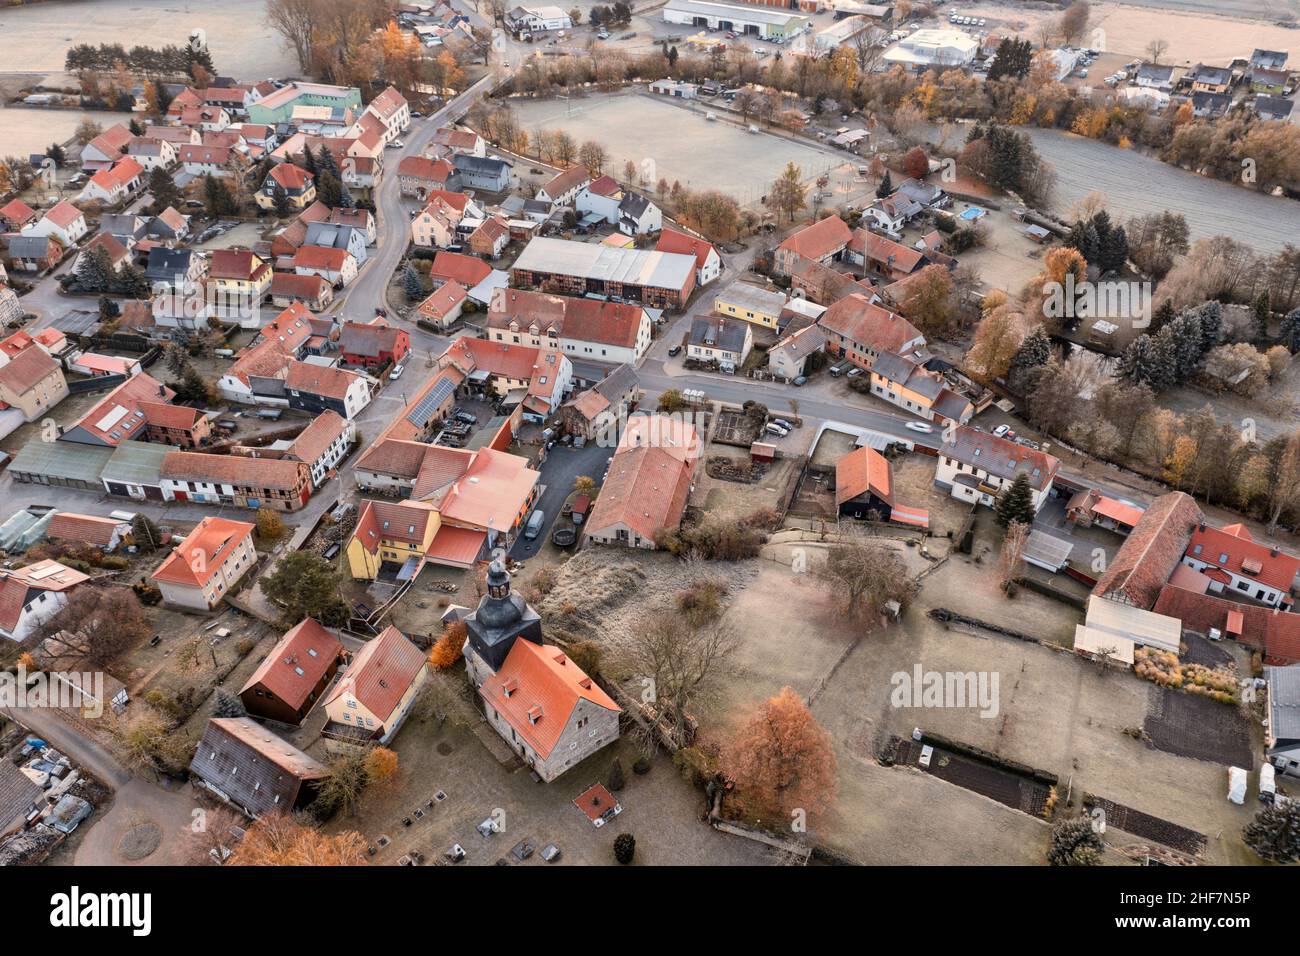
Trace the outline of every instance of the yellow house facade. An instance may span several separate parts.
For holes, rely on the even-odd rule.
[[[369,641],[359,650],[324,700],[324,706],[328,719],[324,734],[328,738],[355,745],[373,742],[386,745],[395,735],[409,713],[429,674],[424,654],[395,627],[390,625],[377,637]]]
[[[348,544],[346,554],[352,578],[360,580],[373,580],[378,576],[380,568],[384,562],[401,565],[411,558],[422,558],[428,551],[441,523],[441,517],[431,504],[417,501],[389,502],[366,500],[363,504],[356,529]]]
[[[776,330],[787,298],[781,291],[769,291],[747,284],[738,282],[715,296],[714,311],[719,314],[738,319],[763,328]]]

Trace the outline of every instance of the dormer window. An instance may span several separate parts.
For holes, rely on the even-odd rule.
[[[527,715],[530,725],[534,725],[543,717],[543,712],[540,705],[534,705],[527,710]]]
[[[503,695],[508,699],[518,688],[518,681],[514,678],[510,678],[504,682],[502,686]]]

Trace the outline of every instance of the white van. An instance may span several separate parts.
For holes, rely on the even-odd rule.
[[[545,516],[543,511],[539,509],[534,512],[529,519],[525,528],[524,537],[527,540],[532,540],[538,537],[541,531],[545,521]]]

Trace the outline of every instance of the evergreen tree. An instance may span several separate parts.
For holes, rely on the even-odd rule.
[[[1010,486],[1005,487],[998,499],[995,510],[998,524],[1004,528],[1014,521],[1031,525],[1036,515],[1033,499],[1033,491],[1029,483],[1029,475],[1023,471],[1018,473]]]
[[[403,273],[403,285],[405,294],[408,300],[414,302],[424,298],[424,292],[420,277],[412,262],[408,262]]]
[[[206,209],[211,217],[217,218],[223,215],[234,215],[238,210],[238,203],[223,179],[214,176],[206,173],[203,182]]]
[[[164,168],[156,167],[149,173],[148,189],[152,199],[150,210],[151,214],[157,215],[169,207],[177,207],[181,202],[181,193],[171,175]]]
[[[1197,310],[1201,325],[1202,339],[1202,353],[1206,354],[1220,343],[1223,337],[1223,330],[1222,307],[1218,301],[1212,300],[1205,303]]]
[[[614,854],[617,862],[625,865],[631,863],[634,857],[636,842],[634,836],[629,833],[621,833],[614,840]]]
[[[618,792],[624,788],[626,781],[625,772],[620,758],[616,757],[611,767],[607,783],[607,788],[612,792]]]
[[[63,146],[58,143],[53,143],[45,150],[45,155],[53,161],[56,167],[62,166],[66,159],[66,152]]]
[[[175,391],[177,400],[184,402],[204,403],[210,399],[211,391],[208,383],[194,367],[186,363],[179,382],[172,382],[170,387]]]
[[[274,571],[262,578],[261,585],[264,594],[284,609],[286,620],[299,623],[304,617],[313,617],[327,626],[338,626],[347,621],[349,608],[339,595],[339,574],[333,565],[318,554],[310,551],[296,551],[287,555],[278,562]]]
[[[314,179],[319,177],[319,167],[316,161],[316,158],[309,146],[305,146],[303,155],[304,159],[303,166],[305,170],[311,174]]]
[[[1126,232],[1123,226],[1117,226],[1107,232],[1100,242],[1099,259],[1099,265],[1103,273],[1121,272],[1126,266],[1128,258],[1128,244]]]
[[[1199,316],[1192,311],[1179,316],[1162,328],[1157,337],[1157,343],[1160,349],[1168,352],[1173,358],[1173,377],[1175,385],[1184,382],[1195,372],[1204,357],[1202,349],[1202,333]]]
[[[1150,333],[1153,334],[1157,332],[1176,317],[1177,313],[1173,305],[1172,300],[1166,299],[1154,312],[1150,329]]]
[[[146,299],[150,297],[152,291],[148,280],[143,269],[133,263],[128,262],[115,276],[111,285],[111,289],[118,294],[135,299]]]
[[[218,687],[214,696],[213,718],[234,718],[247,717],[248,713],[241,699],[223,688]]]
[[[1022,394],[1026,391],[1031,373],[1046,364],[1051,359],[1051,341],[1043,325],[1037,325],[1025,337],[1012,359],[1008,371],[1007,379],[1013,390]]]
[[[1095,228],[1090,221],[1078,221],[1072,228],[1065,243],[1080,253],[1089,265],[1099,262],[1101,243]]]
[[[1135,339],[1123,353],[1119,361],[1118,375],[1122,380],[1135,385],[1145,385],[1158,393],[1171,385],[1173,379],[1170,358],[1157,344],[1157,336],[1143,335]]]
[[[877,198],[885,198],[892,194],[894,189],[890,172],[887,168],[876,190],[876,194]]]
[[[80,255],[77,267],[77,284],[83,292],[104,292],[109,290],[112,279],[113,270],[107,253],[102,246],[94,246]]]
[[[133,117],[129,122],[128,127],[132,135],[139,137],[144,135],[144,127],[136,120]]]
[[[1255,300],[1253,308],[1253,316],[1254,320],[1253,329],[1256,342],[1260,347],[1265,347],[1270,343],[1269,322],[1271,314],[1270,298],[1268,292],[1264,291],[1259,294]]]
[[[1028,74],[1032,65],[1032,44],[1027,40],[1007,38],[1001,41],[998,47],[988,73],[988,80],[992,81],[1005,77],[1020,79]]]
[[[272,199],[274,210],[277,216],[283,217],[288,215],[291,209],[290,198],[285,188],[278,182],[273,182]]]
[[[317,199],[331,209],[339,207],[342,193],[342,185],[337,177],[327,171],[322,171],[317,181]]]
[[[158,526],[146,515],[137,512],[131,523],[131,541],[144,554],[155,552],[162,543],[162,533]]]
[[[106,297],[101,297],[98,304],[98,308],[101,321],[108,322],[119,317],[121,313],[120,307],[113,300]]]
[[[1293,863],[1300,860],[1300,802],[1289,800],[1284,804],[1271,804],[1258,811],[1255,817],[1243,830],[1243,841],[1264,860],[1282,864]]]
[[[1300,352],[1300,308],[1296,308],[1287,313],[1282,320],[1280,329],[1281,341],[1288,349],[1293,354]]]
[[[331,152],[325,145],[321,145],[318,152],[317,161],[318,168],[323,172],[328,172],[337,179],[341,179],[341,172]],[[309,146],[306,151],[310,152]]]

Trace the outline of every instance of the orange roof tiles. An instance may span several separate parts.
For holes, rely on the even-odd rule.
[[[836,464],[836,502],[838,506],[869,491],[884,502],[893,505],[892,473],[888,460],[868,446],[864,446],[841,457]]]
[[[617,713],[622,710],[592,679],[557,647],[540,645],[522,638],[516,640],[499,671],[484,682],[479,693],[542,758],[549,756],[559,739],[570,716],[580,700],[586,700],[601,708]]]
[[[901,316],[871,302],[865,294],[855,293],[832,304],[818,320],[818,324],[827,331],[841,336],[852,342],[859,343],[876,351],[886,351],[902,354],[905,346],[923,337],[919,330]]]
[[[1179,564],[1195,527],[1202,519],[1202,513],[1194,500],[1183,492],[1171,492],[1156,499],[1139,520],[1094,588],[1094,594],[1144,609],[1150,609],[1175,568]]]
[[[333,688],[324,698],[328,704],[349,693],[364,707],[381,720],[388,721],[406,693],[425,668],[425,655],[394,626],[390,625],[377,637],[367,642],[355,656]]]
[[[1221,529],[1206,526],[1197,528],[1192,534],[1184,556],[1218,567],[1229,572],[1255,580],[1268,587],[1288,593],[1300,568],[1300,559],[1274,548],[1255,543],[1245,525],[1233,524]]]
[[[345,650],[340,640],[312,618],[306,618],[284,634],[246,682],[240,693],[245,693],[259,684],[296,710],[306,703],[309,695]]]
[[[241,543],[250,538],[255,528],[254,524],[213,516],[204,517],[153,573],[154,580],[190,586],[202,587]]]
[[[456,281],[467,289],[471,289],[489,276],[492,271],[491,266],[482,260],[472,256],[444,251],[439,251],[435,256],[430,271],[430,279],[437,280]]]
[[[846,247],[853,236],[852,230],[837,216],[832,215],[795,232],[780,244],[779,249],[790,251],[810,259],[822,259]]]
[[[52,517],[46,531],[46,536],[51,539],[61,539],[91,544],[97,547],[106,548],[113,542],[114,535],[124,523],[119,520],[107,517],[64,512],[59,512]]]

